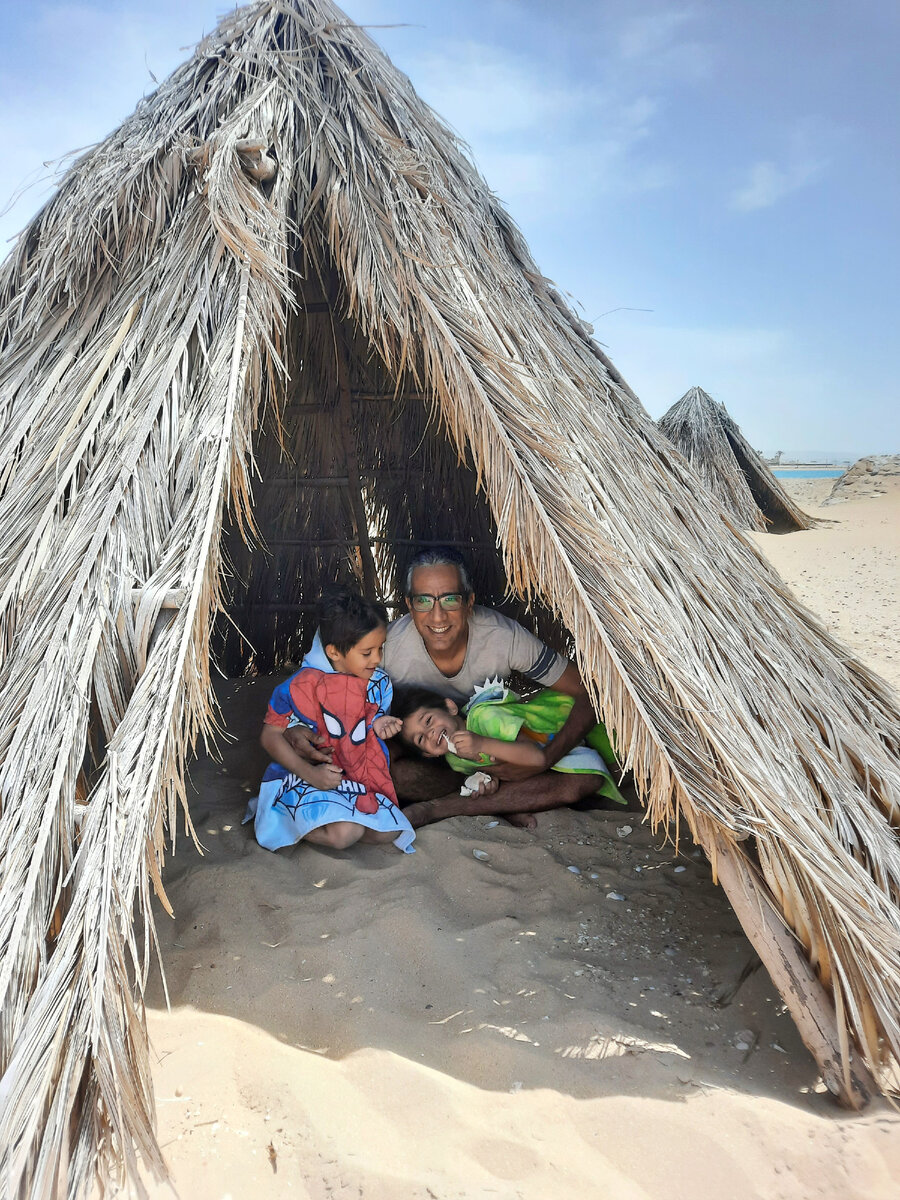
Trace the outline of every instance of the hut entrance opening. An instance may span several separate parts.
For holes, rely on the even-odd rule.
[[[766,532],[781,534],[797,531],[798,525],[797,520],[780,502],[778,496],[774,493],[766,476],[763,472],[759,461],[748,460],[745,448],[729,429],[727,423],[723,422],[723,431],[738,464],[745,477],[753,500],[768,522]]]
[[[458,457],[428,396],[422,392],[414,362],[397,378],[387,371],[365,335],[349,317],[332,270],[325,283],[298,296],[298,310],[289,318],[286,357],[288,381],[280,403],[262,409],[253,447],[258,475],[253,488],[253,533],[248,544],[235,523],[227,531],[225,543],[230,576],[229,620],[217,622],[218,660],[230,676],[278,671],[299,660],[313,638],[315,601],[323,584],[338,581],[353,585],[386,604],[390,616],[402,614],[403,571],[416,549],[435,544],[457,547],[470,564],[477,602],[498,608],[535,630],[539,637],[566,654],[571,651],[569,635],[548,609],[534,605],[530,611],[509,591],[496,538],[496,527],[468,457]]]

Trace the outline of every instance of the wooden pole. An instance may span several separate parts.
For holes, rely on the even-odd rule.
[[[465,539],[430,539],[369,537],[369,544],[381,544],[393,546],[440,547],[459,547],[471,550],[482,548],[496,550],[496,542],[484,540],[476,541]],[[278,547],[299,547],[304,546],[331,547],[356,545],[355,541],[348,538],[334,538],[326,539],[314,537],[305,537],[301,538],[267,538],[266,545],[271,548]]]
[[[282,475],[271,475],[262,482],[265,487],[282,487],[315,489],[333,487],[347,488],[353,484],[353,478],[347,475],[307,476],[298,474]],[[380,478],[395,481],[420,480],[424,475],[424,469],[417,467],[408,466],[400,469],[388,469],[380,472]]]
[[[184,605],[189,595],[188,589],[181,588],[164,592],[161,602],[160,607],[162,610],[179,609]],[[134,588],[131,593],[132,603],[135,607],[140,603],[144,593],[144,589],[138,588]]]
[[[341,423],[347,478],[347,489],[354,528],[355,543],[358,549],[364,594],[372,598],[378,596],[377,573],[369,539],[368,522],[362,491],[362,484],[357,449],[347,358],[347,348],[342,328],[338,325],[334,328],[339,401],[339,418]]]
[[[229,611],[233,613],[266,612],[278,612],[293,613],[316,610],[318,606],[317,602],[281,602],[253,601],[249,600],[243,603],[231,606]],[[386,600],[382,602],[386,609],[405,609],[405,601]]]
[[[878,1086],[858,1053],[850,1045],[846,1058],[843,1054],[834,1006],[796,939],[785,924],[756,869],[742,852],[727,842],[719,832],[711,832],[710,845],[703,845],[717,877],[746,933],[788,1008],[804,1043],[818,1064],[825,1085],[841,1106],[861,1110],[878,1091]],[[702,845],[705,840],[698,830]]]
[[[399,394],[389,393],[380,393],[353,390],[351,394],[351,400],[353,404],[367,403],[378,403],[399,404],[405,402],[425,402],[425,397],[423,393],[404,392]],[[320,415],[332,412],[332,406],[326,403],[316,402],[300,402],[287,405],[282,409],[282,415]]]

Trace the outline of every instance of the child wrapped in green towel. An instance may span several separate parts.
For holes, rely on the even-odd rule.
[[[539,767],[544,763],[542,747],[547,745],[564,725],[574,702],[571,696],[546,688],[525,701],[497,680],[487,680],[460,711],[454,702],[424,688],[411,688],[396,692],[392,713],[403,720],[401,739],[425,757],[445,757],[452,769],[466,775],[482,770],[489,774],[491,765],[504,764]],[[605,728],[599,723],[588,733],[583,744],[576,746],[550,768],[563,773],[594,774],[598,777],[597,792],[618,803],[626,804],[611,776],[609,768],[617,763]]]

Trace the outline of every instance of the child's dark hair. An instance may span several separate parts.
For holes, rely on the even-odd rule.
[[[335,584],[324,588],[317,605],[318,626],[323,647],[333,645],[341,655],[345,654],[364,637],[378,627],[387,625],[387,613],[385,607],[376,601],[371,601],[343,585]]]
[[[445,710],[445,698],[433,690],[419,686],[408,686],[395,688],[391,705],[391,715],[402,720],[411,715],[420,708],[433,708]]]

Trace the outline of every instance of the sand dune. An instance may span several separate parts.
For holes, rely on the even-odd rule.
[[[232,737],[221,762],[202,760],[193,767],[193,813],[207,852],[201,859],[183,838],[164,878],[177,919],[157,914],[172,1010],[157,982],[148,1000],[160,1134],[179,1194],[186,1198],[363,1197],[367,1200],[616,1198],[894,1198],[900,1176],[900,1117],[880,1102],[859,1118],[842,1114],[818,1088],[815,1068],[763,969],[752,971],[753,954],[705,862],[688,842],[677,850],[640,824],[640,812],[563,811],[540,816],[536,835],[485,819],[458,818],[420,831],[416,856],[371,846],[343,855],[305,846],[273,855],[258,847],[239,819],[263,767],[256,739],[272,679],[224,684],[221,695]],[[822,509],[831,481],[787,481],[806,510],[833,522],[812,531],[756,540],[802,599],[886,678],[900,684],[897,631],[899,491]]]

